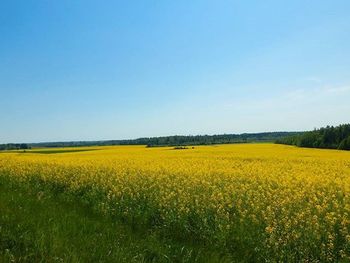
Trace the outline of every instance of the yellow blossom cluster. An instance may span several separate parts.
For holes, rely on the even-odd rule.
[[[245,249],[257,254],[263,259],[274,259],[274,261],[350,261],[350,152],[333,150],[307,149],[271,144],[236,144],[232,145],[198,146],[182,150],[176,150],[170,147],[121,146],[107,147],[97,147],[87,151],[49,154],[26,151],[25,153],[15,152],[0,154],[0,176],[8,176],[24,182],[38,182],[61,188],[84,199],[102,211],[128,220],[160,229],[170,235],[186,235],[206,241],[229,250]]]

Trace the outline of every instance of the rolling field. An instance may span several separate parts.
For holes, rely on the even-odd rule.
[[[274,144],[237,144],[235,145],[197,146],[193,148],[177,150],[170,147],[148,148],[144,146],[125,146],[64,149],[40,150],[0,153],[0,175],[3,185],[17,185],[35,192],[37,197],[54,195],[77,206],[86,206],[103,220],[108,218],[106,225],[112,231],[111,223],[118,222],[131,228],[134,233],[147,232],[162,244],[172,244],[183,249],[174,250],[162,248],[164,257],[143,257],[143,262],[180,262],[203,261],[201,249],[213,251],[213,261],[219,257],[226,261],[307,262],[350,262],[350,152],[333,150],[306,149]],[[11,253],[11,249],[4,242],[0,244],[1,254]],[[184,257],[173,257],[185,251],[195,251]],[[0,241],[4,239],[4,227],[0,226]],[[0,205],[0,214],[10,211]],[[69,209],[70,205],[60,205],[61,209]],[[95,246],[105,246],[102,240]]]

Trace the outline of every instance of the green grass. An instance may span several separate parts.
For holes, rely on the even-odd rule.
[[[45,154],[52,154],[67,153],[92,151],[101,150],[99,149],[94,148],[88,149],[67,149],[61,148],[57,149],[45,148],[39,148],[41,149],[36,149],[18,150],[10,150],[0,151],[0,153],[21,153],[28,154],[26,153]]]
[[[89,149],[50,149],[26,150],[25,151],[23,150],[19,152],[27,153],[31,153],[48,154],[66,153],[76,152],[80,152],[91,151],[100,150],[98,149],[93,148]]]
[[[74,199],[70,196],[53,192],[47,189],[40,189],[28,183],[19,183],[0,176],[0,262],[232,262],[229,258],[224,256],[218,251],[214,251],[208,247],[197,244],[182,242],[158,236],[156,232],[138,228],[137,231],[131,226],[123,224],[119,221],[95,212],[89,207],[81,203],[79,199]]]

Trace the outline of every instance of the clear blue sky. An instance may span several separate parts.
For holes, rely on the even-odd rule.
[[[326,125],[350,122],[350,1],[295,0],[187,1],[76,1],[6,0],[0,3],[1,12],[0,19],[0,142],[25,142],[135,138],[145,136],[232,133],[291,130],[305,130]]]

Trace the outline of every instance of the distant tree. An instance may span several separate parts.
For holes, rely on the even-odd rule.
[[[349,150],[348,143],[348,139],[350,135],[350,124],[344,124],[336,127],[330,126],[325,127],[301,134],[290,136],[276,140],[276,143],[294,145],[301,147],[319,148],[323,148],[340,149]]]
[[[345,150],[350,150],[350,136],[348,137],[347,138],[342,140],[338,147],[338,149]]]
[[[19,148],[22,149],[29,149],[29,146],[26,144],[20,144]]]

